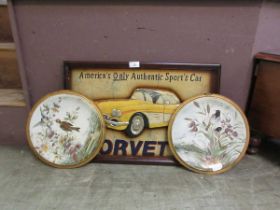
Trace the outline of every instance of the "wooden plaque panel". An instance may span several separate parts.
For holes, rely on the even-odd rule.
[[[220,81],[220,64],[198,64],[176,63],[132,63],[72,62],[65,62],[64,66],[65,72],[65,88],[73,90],[82,94],[94,100],[98,105],[105,117],[109,118],[110,122],[119,120],[111,116],[120,113],[122,125],[114,126],[107,124],[104,145],[95,161],[108,162],[159,164],[175,164],[174,160],[168,145],[167,136],[167,130],[168,120],[172,115],[173,111],[185,100],[194,96],[205,93],[218,93]],[[145,127],[143,132],[137,136],[131,136],[127,130],[132,121],[133,114],[139,114],[144,117]],[[171,96],[175,98],[174,101],[159,100]],[[139,97],[139,94],[145,98],[135,100],[135,96]],[[152,96],[151,101],[146,99]],[[108,109],[112,110],[108,114]],[[146,101],[143,104],[141,100]],[[146,102],[150,102],[147,106]]]

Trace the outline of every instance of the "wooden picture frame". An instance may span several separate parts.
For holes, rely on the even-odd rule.
[[[178,97],[179,104],[187,99],[200,94],[207,93],[219,93],[221,68],[220,64],[204,64],[182,63],[151,63],[129,62],[88,62],[64,61],[64,85],[65,89],[69,89],[80,93],[95,101],[106,118],[108,113],[104,111],[106,102],[114,101],[114,106],[119,106],[121,102],[115,101],[122,99],[126,100],[128,104],[131,103],[130,97],[137,95],[135,92],[140,91],[144,96],[144,92],[154,91],[158,96],[161,94],[174,95],[174,98]],[[93,160],[99,162],[109,162],[143,164],[155,164],[172,165],[177,164],[168,146],[167,135],[167,124],[152,128],[151,123],[147,123],[147,119],[141,120],[145,122],[145,130],[140,134],[136,136],[128,136],[128,128],[131,123],[131,118],[126,121],[127,125],[124,132],[115,130],[107,124],[107,129],[105,135],[105,142],[100,154]],[[118,124],[111,121],[111,115],[106,123]],[[172,116],[172,111],[169,113],[161,113],[168,115]],[[164,104],[163,107],[172,107],[168,104]],[[123,110],[115,110],[115,112],[119,111],[123,114]]]

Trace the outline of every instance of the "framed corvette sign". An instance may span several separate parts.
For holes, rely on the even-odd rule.
[[[137,163],[156,164],[175,164],[173,157],[168,145],[167,136],[167,127],[170,119],[175,111],[182,102],[194,96],[205,93],[219,93],[220,75],[220,64],[214,64],[165,63],[151,63],[129,62],[125,63],[83,62],[64,62],[65,78],[65,88],[80,93],[93,100],[102,113],[106,125],[105,140],[99,154],[94,161],[107,162]]]

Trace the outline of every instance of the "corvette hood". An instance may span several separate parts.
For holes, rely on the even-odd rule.
[[[122,100],[104,100],[96,101],[97,106],[99,107],[102,113],[111,113],[112,110],[115,109],[119,110],[124,111],[132,109],[135,109],[136,106],[144,104],[148,104],[146,102],[138,100],[134,100],[124,99]]]

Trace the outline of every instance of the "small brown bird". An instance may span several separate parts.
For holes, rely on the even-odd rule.
[[[56,121],[59,125],[60,123],[60,128],[63,130],[68,132],[71,131],[75,130],[75,131],[79,132],[80,128],[78,127],[74,127],[71,123],[64,121],[62,121],[58,119],[56,119]]]

